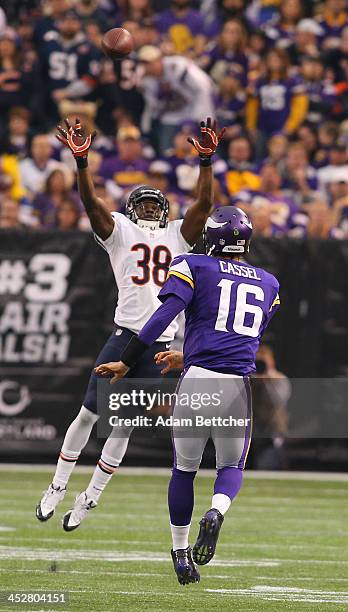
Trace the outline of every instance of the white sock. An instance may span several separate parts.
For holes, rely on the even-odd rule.
[[[110,480],[113,474],[119,466],[126,451],[132,429],[131,427],[121,429],[119,428],[112,432],[104,445],[100,459],[96,467],[90,482],[86,490],[87,497],[93,499],[93,501],[97,502],[101,494]],[[123,436],[120,435],[120,431],[122,431]]]
[[[92,499],[93,501],[98,502],[100,496],[103,491],[110,480],[113,474],[116,470],[117,466],[113,466],[104,463],[103,459],[100,459],[95,469],[89,484],[86,490],[86,494],[88,499]]]
[[[69,427],[66,433],[53,480],[54,486],[65,487],[75,466],[81,452],[88,440],[93,427],[99,416],[82,406],[81,410]]]
[[[76,464],[79,454],[67,451],[64,455],[60,454],[57,464],[55,474],[52,481],[54,486],[57,487],[65,488],[72,472]]]
[[[185,549],[189,546],[189,541],[188,541],[191,522],[189,525],[183,526],[177,526],[170,524],[171,528],[172,537],[173,545],[173,551],[180,549]]]
[[[231,500],[227,495],[220,493],[218,493],[213,495],[212,499],[212,503],[211,507],[218,510],[223,515],[226,513],[229,508],[231,504]]]

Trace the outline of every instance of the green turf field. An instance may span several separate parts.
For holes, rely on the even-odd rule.
[[[70,605],[19,605],[0,603],[0,611],[6,610],[160,611],[279,611],[283,610],[304,611],[348,610],[348,557],[347,482],[286,480],[247,478],[224,523],[216,557],[210,565],[201,568],[201,583],[183,587],[177,583],[169,556],[170,542],[166,501],[167,477],[162,475],[116,475],[95,510],[77,530],[69,534],[62,530],[60,517],[70,506],[76,493],[84,489],[88,481],[88,474],[73,474],[66,497],[53,518],[48,523],[39,523],[35,517],[35,505],[49,481],[49,472],[17,470],[0,471],[0,590],[66,591],[70,593]],[[191,540],[195,538],[200,515],[209,507],[212,479],[199,476],[196,480],[196,503]]]

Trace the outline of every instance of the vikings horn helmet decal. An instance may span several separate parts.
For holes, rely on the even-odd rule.
[[[205,228],[205,234],[206,250],[207,254],[217,255],[227,253],[245,253],[249,251],[249,246],[252,234],[252,225],[250,220],[246,214],[239,208],[232,206],[226,206],[216,209],[208,219]]]

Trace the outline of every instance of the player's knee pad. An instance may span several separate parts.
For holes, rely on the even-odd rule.
[[[98,420],[99,419],[99,415],[92,412],[84,406],[82,406],[79,413],[78,412],[77,418],[83,426],[84,425],[94,425]]]

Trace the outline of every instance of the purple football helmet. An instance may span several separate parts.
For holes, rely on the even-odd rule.
[[[206,223],[205,230],[206,252],[210,255],[221,255],[227,253],[244,253],[248,252],[252,233],[252,225],[250,220],[246,214],[240,208],[233,206],[226,206],[216,209],[208,219]]]

